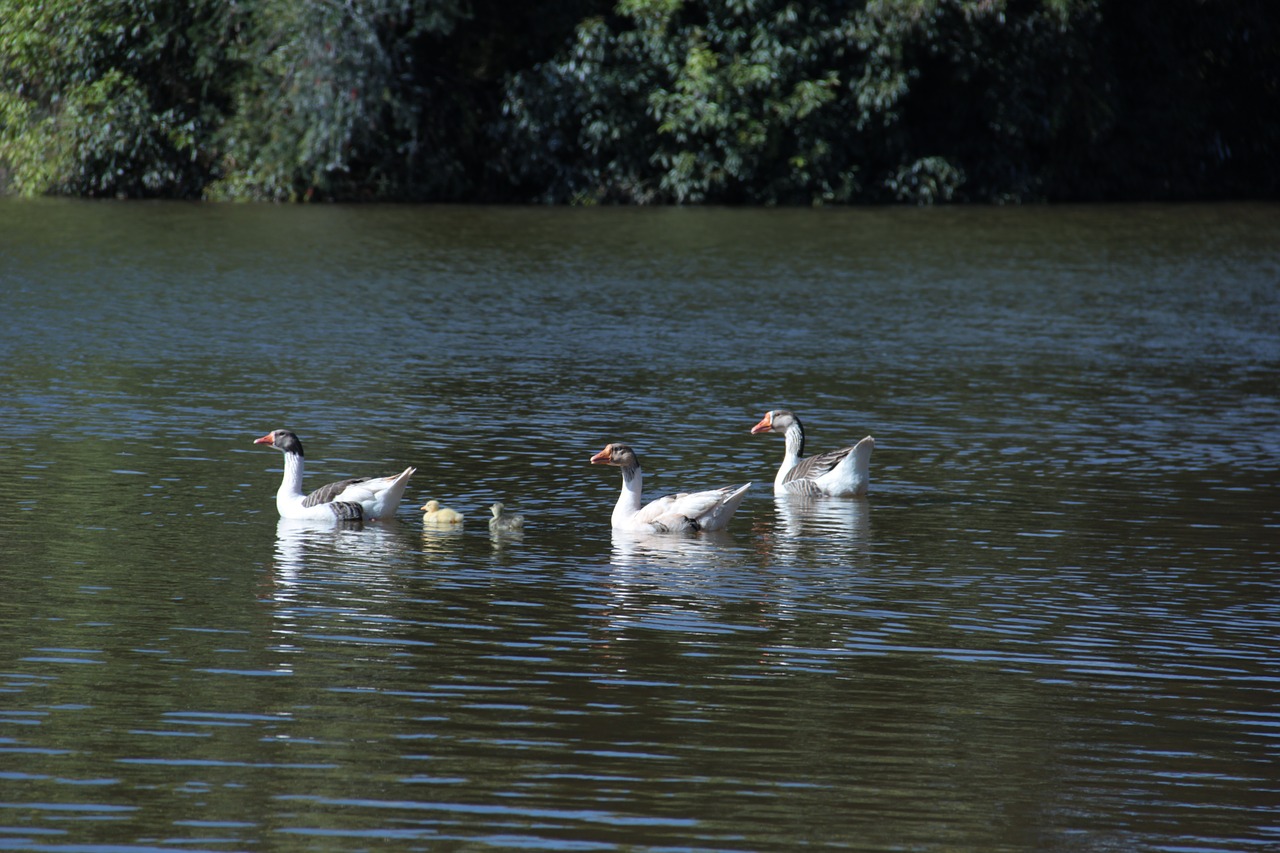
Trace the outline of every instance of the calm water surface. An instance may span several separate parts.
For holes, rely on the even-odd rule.
[[[1280,849],[1280,216],[1277,206],[805,211],[245,207],[0,201],[0,471],[0,850],[570,850],[1250,851]],[[358,531],[279,523],[273,504],[281,457],[250,442],[276,426],[297,430],[309,451],[307,484],[418,465],[397,522]],[[690,538],[613,536],[607,521],[621,478],[587,458],[614,439],[637,447],[651,494],[749,481],[757,485],[725,534]],[[876,436],[869,498],[794,502],[770,494],[782,440],[748,433],[766,409],[784,405],[804,417],[812,452]],[[433,496],[469,515],[461,531],[425,530],[415,508]],[[490,536],[484,507],[499,498],[529,519],[523,535]]]

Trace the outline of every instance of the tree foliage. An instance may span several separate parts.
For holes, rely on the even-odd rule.
[[[198,195],[213,165],[203,144],[219,123],[225,101],[218,74],[226,67],[225,38],[235,12],[217,0],[197,0],[180,4],[157,0],[100,0],[90,3],[0,0],[0,165],[17,191],[29,193],[53,192],[75,195]]]
[[[410,197],[446,194],[462,180],[458,150],[425,117],[452,106],[431,86],[419,63],[435,42],[448,36],[464,12],[462,0],[302,0],[264,0],[253,16],[242,56],[246,68],[235,94],[235,108],[217,137],[227,174],[211,188],[214,197],[245,197],[278,200],[320,197]]]
[[[807,204],[1275,196],[1280,178],[1272,157],[1280,138],[1280,21],[1266,0],[775,0],[572,0],[549,5],[496,0],[59,0],[0,0],[0,180],[15,192],[278,200],[373,199],[647,203]]]
[[[907,62],[911,49],[933,33],[937,2],[869,3],[860,9],[840,2],[801,3],[773,0],[688,4],[666,0],[621,0],[614,23],[599,18],[582,24],[569,54],[516,77],[503,107],[510,146],[523,149],[535,138],[553,137],[557,144],[509,166],[508,173],[540,189],[550,201],[584,197],[608,201],[801,203],[840,202],[891,195],[901,199],[949,198],[961,175],[944,158],[903,136],[903,108],[917,69]]]

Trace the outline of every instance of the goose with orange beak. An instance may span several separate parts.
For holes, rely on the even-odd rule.
[[[866,494],[869,482],[869,463],[875,444],[874,438],[868,435],[855,445],[809,457],[803,458],[805,438],[803,427],[798,417],[790,410],[770,410],[751,430],[752,434],[774,433],[783,435],[785,439],[784,458],[775,478],[774,495],[796,494],[801,495],[861,496]]]
[[[722,530],[742,502],[751,484],[665,496],[642,505],[642,490],[643,476],[638,456],[629,445],[612,443],[590,458],[590,463],[611,465],[621,470],[623,481],[621,493],[612,513],[611,520],[613,529],[644,533],[683,533]]]

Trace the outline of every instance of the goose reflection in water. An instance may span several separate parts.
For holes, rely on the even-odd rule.
[[[732,534],[722,531],[686,536],[647,533],[614,529],[612,533],[612,547],[607,586],[615,620],[630,621],[638,615],[654,609],[651,605],[656,599],[669,617],[679,612],[702,609],[694,606],[698,599],[719,599],[718,589],[734,585],[723,583],[722,570],[738,571],[741,567],[742,549],[733,547],[735,540]]]
[[[277,604],[293,602],[297,593],[303,589],[324,587],[330,596],[334,589],[354,588],[364,593],[389,585],[388,569],[407,559],[408,545],[394,525],[362,525],[358,522],[327,524],[283,518],[278,521],[272,576],[274,587],[270,598]]]
[[[330,643],[393,654],[420,642],[405,636],[404,621],[396,611],[405,594],[402,567],[414,558],[417,535],[394,524],[372,525],[319,525],[283,519],[278,522],[271,594],[265,602],[271,606],[273,650],[282,655],[278,668],[283,671],[295,667],[299,653]]]
[[[870,531],[870,506],[866,498],[809,497],[805,496],[777,496],[775,500],[775,509],[779,526],[790,538],[806,535],[823,536],[835,542],[851,543],[865,540]]]
[[[758,609],[759,577],[751,561],[748,541],[724,531],[687,536],[677,536],[614,530],[607,579],[599,586],[606,597],[595,628],[610,641],[636,631],[666,631],[686,642],[698,645],[708,636],[756,630],[750,613]]]
[[[277,522],[274,569],[278,577],[296,578],[308,561],[308,552],[339,549],[340,538],[346,536],[357,536],[364,532],[364,525],[359,521],[325,523],[282,518]]]
[[[824,552],[851,551],[864,554],[867,550],[871,531],[871,509],[868,499],[818,496],[780,495],[774,498],[775,515],[771,523],[766,515],[758,516],[755,525],[759,552],[770,559],[782,562],[792,562],[806,557],[809,551],[819,546]]]
[[[649,565],[668,567],[699,568],[717,562],[716,557],[724,547],[735,542],[734,535],[725,531],[714,531],[693,535],[678,535],[638,532],[619,529],[613,529],[612,534],[612,555],[611,564],[616,568],[634,568]]]

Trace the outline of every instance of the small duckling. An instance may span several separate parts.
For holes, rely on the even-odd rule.
[[[424,523],[437,524],[459,524],[463,522],[464,518],[463,514],[446,507],[441,507],[439,501],[434,499],[429,501],[421,508],[424,512],[423,519]]]
[[[523,516],[516,514],[504,514],[504,503],[496,502],[490,506],[493,516],[489,521],[491,531],[507,531],[522,530],[524,521]]]

